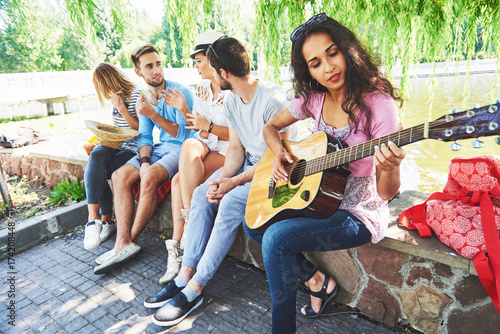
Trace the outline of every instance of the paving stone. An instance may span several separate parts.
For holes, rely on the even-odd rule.
[[[20,302],[16,301],[16,308],[19,309],[20,309],[27,305],[32,303],[32,301],[27,298],[23,298]]]
[[[330,331],[322,332],[308,326],[309,325],[302,324],[301,325],[297,327],[297,333],[304,334],[309,334],[328,333],[337,333],[334,331]]]
[[[85,318],[81,317],[77,317],[79,318],[74,319],[66,324],[64,327],[65,331],[68,333],[76,333],[81,329],[88,324],[88,322]]]
[[[109,315],[105,315],[99,319],[99,321],[93,323],[93,325],[101,331],[103,332],[114,325],[114,324],[118,322],[118,321],[114,319],[115,318]]]
[[[60,280],[58,285],[55,285],[47,289],[50,292],[55,296],[59,296],[71,290],[77,291],[74,288],[69,285],[63,282],[60,282]]]
[[[38,305],[39,305],[52,298],[56,298],[49,292],[45,292],[45,293],[33,299],[33,302]]]
[[[79,333],[90,334],[97,334],[102,333],[101,331],[92,325],[90,324],[88,324],[82,328],[78,331]],[[41,333],[44,334],[46,333]]]
[[[271,325],[263,322],[258,319],[253,319],[252,321],[247,324],[242,328],[245,332],[250,333],[264,333],[271,329]]]
[[[109,308],[108,312],[112,315],[116,317],[117,315],[118,314],[123,312],[130,307],[129,306],[127,303],[126,303],[120,300],[119,301],[115,303],[112,307]]]
[[[93,270],[95,257],[112,248],[115,241],[109,239],[94,251],[86,251],[83,247],[83,236],[75,234],[76,238],[60,238],[49,241],[45,247],[36,247],[18,256],[16,269],[23,274],[15,284],[19,292],[17,297],[18,325],[15,329],[25,333],[154,333],[253,333],[271,333],[271,298],[265,272],[231,258],[225,260],[204,291],[205,299],[203,305],[175,327],[160,327],[151,323],[151,316],[157,310],[143,308],[143,300],[163,288],[157,281],[165,272],[166,256],[164,242],[155,231],[145,230],[139,241],[144,250],[138,256],[125,265],[106,275],[94,275]],[[361,318],[347,322],[347,315],[334,315],[314,320],[297,316],[298,333],[392,333],[388,329]],[[299,290],[297,303],[308,303],[309,295]],[[1,325],[0,332],[4,333],[5,321]],[[1,294],[0,303],[5,303],[5,298]],[[42,332],[37,332],[42,326],[46,326]],[[76,232],[84,230],[81,226]]]
[[[61,310],[52,316],[55,321],[61,326],[64,327],[72,321],[76,319],[81,317],[78,313],[72,310],[67,311],[63,311]]]
[[[10,326],[5,330],[5,334],[21,334],[19,333],[26,334],[31,334],[35,333],[30,327],[30,326],[23,321],[16,321],[14,326]],[[37,333],[39,333],[38,330]]]

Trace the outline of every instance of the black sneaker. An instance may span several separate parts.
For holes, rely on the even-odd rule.
[[[181,292],[176,295],[166,304],[156,311],[156,312],[153,316],[153,323],[159,326],[171,326],[175,325],[180,322],[186,317],[194,310],[198,307],[203,303],[203,295],[201,294],[197,297],[191,302],[188,302],[185,294]]]
[[[144,302],[144,306],[147,308],[157,308],[161,307],[182,290],[183,288],[178,287],[172,279],[160,292],[152,296],[147,298]]]

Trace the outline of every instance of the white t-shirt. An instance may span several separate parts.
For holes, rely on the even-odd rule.
[[[229,128],[234,128],[237,132],[240,140],[246,150],[248,160],[253,164],[257,163],[264,152],[268,147],[263,137],[262,128],[269,120],[282,111],[287,108],[290,98],[282,88],[276,84],[259,80],[254,97],[251,102],[247,104],[243,103],[240,97],[231,92],[227,96],[224,102],[224,111],[228,124]],[[291,140],[296,141],[299,139],[296,125],[294,124],[280,131],[292,131]]]

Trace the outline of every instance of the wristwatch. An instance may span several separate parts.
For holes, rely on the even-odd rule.
[[[138,160],[141,166],[144,163],[150,163],[150,157],[145,156],[143,157],[142,157],[139,159]]]
[[[213,125],[213,121],[212,121],[209,126],[208,130],[206,130],[210,133],[211,133]]]

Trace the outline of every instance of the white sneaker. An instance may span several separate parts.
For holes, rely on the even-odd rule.
[[[98,275],[104,274],[118,267],[132,259],[136,255],[137,255],[142,248],[138,245],[133,243],[123,249],[119,252],[114,254],[108,258],[101,264],[94,268],[94,273]]]
[[[99,235],[100,242],[103,242],[107,240],[116,230],[116,225],[112,223],[104,222],[102,222],[102,229]]]
[[[176,240],[166,240],[165,242],[168,253],[168,261],[166,273],[159,279],[159,283],[163,284],[169,282],[177,276],[179,272],[181,267],[182,257],[181,252],[179,248],[179,242]]]
[[[91,250],[97,247],[101,242],[99,236],[101,232],[102,228],[102,221],[97,219],[95,220],[87,223],[85,229],[84,242],[84,246],[86,250]]]
[[[102,254],[98,257],[95,260],[95,261],[97,264],[101,264],[103,263],[109,258],[115,254],[114,248]]]

